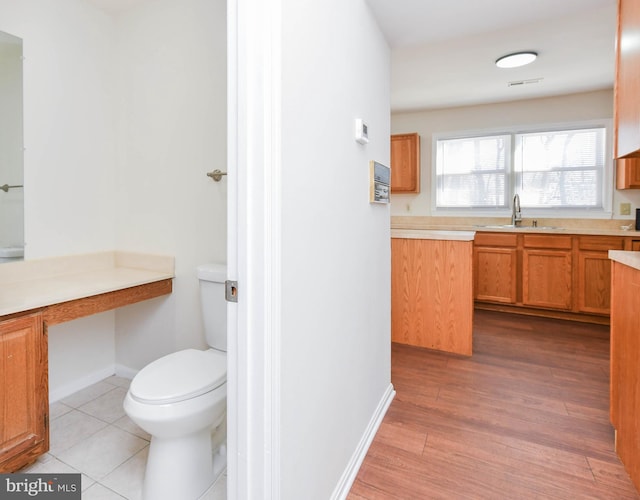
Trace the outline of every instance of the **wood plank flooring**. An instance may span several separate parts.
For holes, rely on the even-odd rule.
[[[640,499],[613,448],[614,433],[609,421],[609,327],[476,310],[474,318],[473,357],[467,358],[396,344],[392,348],[392,380],[397,394],[372,444],[349,494],[348,500],[423,499]]]

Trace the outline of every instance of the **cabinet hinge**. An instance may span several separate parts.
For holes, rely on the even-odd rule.
[[[44,416],[44,424],[45,428],[48,428],[49,424],[49,417],[47,413],[45,413]]]
[[[226,301],[231,302],[237,303],[238,299],[238,281],[226,280],[225,283],[225,297]]]

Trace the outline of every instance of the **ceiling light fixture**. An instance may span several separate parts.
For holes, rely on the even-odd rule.
[[[525,51],[523,52],[519,52],[506,55],[499,58],[494,63],[500,68],[513,68],[523,66],[532,63],[536,59],[538,54],[532,51]]]

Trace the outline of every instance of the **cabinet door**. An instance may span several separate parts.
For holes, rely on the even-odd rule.
[[[47,341],[41,314],[37,313],[18,317],[0,322],[0,377],[2,381],[0,388],[0,410],[2,417],[0,421],[0,472],[13,472],[34,461],[40,455],[47,451],[49,447],[47,422],[48,415]]]
[[[523,305],[562,310],[571,310],[572,304],[572,262],[571,251],[566,250],[536,249],[524,248],[523,253]]]
[[[515,248],[475,247],[474,254],[475,280],[474,285],[474,299],[478,301],[500,303],[515,304],[517,299],[516,293],[517,279],[517,252]]]
[[[391,136],[391,193],[420,193],[420,139],[417,133],[411,134],[400,134]]]
[[[640,3],[636,0],[619,0],[617,45],[616,76],[614,90],[614,113],[616,136],[615,142],[616,146],[615,157],[638,156],[640,149],[640,45],[634,42],[640,35]]]
[[[624,159],[620,159],[616,161],[616,189],[640,189],[640,159],[636,158],[628,158]]]
[[[611,269],[611,262],[608,257],[608,252],[588,251],[580,251],[578,259],[578,280],[579,284],[578,297],[578,307],[580,312],[608,315],[610,311]]]

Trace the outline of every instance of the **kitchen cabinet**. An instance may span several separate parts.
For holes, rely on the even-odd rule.
[[[624,239],[619,237],[593,236],[580,236],[578,240],[578,268],[577,272],[578,280],[578,308],[580,312],[609,315],[610,313],[611,275],[611,262],[608,256],[608,250],[623,250],[625,245]]]
[[[464,241],[392,237],[391,246],[392,260],[391,265],[391,313],[392,341],[400,343],[464,355],[472,355],[473,288],[472,281],[472,264],[473,244],[472,240]]]
[[[628,158],[624,159],[620,159],[616,160],[616,189],[640,189],[640,159],[634,158]]]
[[[474,244],[474,297],[477,308],[490,309],[602,323],[607,323],[610,312],[611,266],[607,250],[640,249],[635,241],[628,237],[597,235],[576,235],[523,232],[477,232]]]
[[[571,238],[567,236],[525,235],[523,246],[523,288],[522,299],[523,305],[550,309],[571,310],[572,304],[572,269]]]
[[[409,134],[399,134],[391,136],[391,193],[420,193],[420,136],[416,133]]]
[[[640,427],[637,422],[640,415],[640,370],[638,362],[640,358],[640,335],[638,335],[638,311],[640,311],[640,270],[613,261],[612,270],[612,288],[610,346],[610,418],[615,431],[615,449],[636,487],[640,490]]]
[[[0,389],[0,473],[12,472],[34,461],[49,449],[48,424],[48,386],[47,335],[41,312],[15,316],[0,322],[0,375],[2,382]]]
[[[515,304],[517,300],[516,290],[517,286],[517,236],[513,234],[499,234],[477,233],[474,243],[474,300],[511,304]]]
[[[640,3],[636,0],[618,0],[618,19],[616,43],[616,70],[614,88],[614,154],[615,158],[640,157],[640,44],[635,42],[640,36]]]

